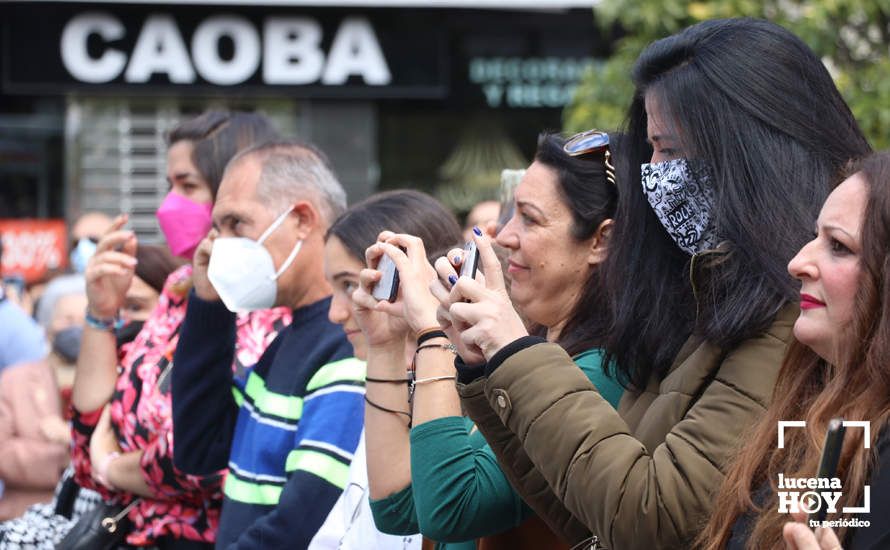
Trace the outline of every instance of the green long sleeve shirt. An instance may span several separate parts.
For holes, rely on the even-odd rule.
[[[410,433],[412,484],[398,492],[370,503],[375,522],[381,532],[395,534],[413,534],[418,532],[438,542],[437,550],[476,550],[475,539],[499,533],[520,525],[532,512],[513,489],[500,469],[494,454],[482,436],[467,418],[453,416],[436,419],[414,427]],[[624,390],[613,378],[605,374],[602,367],[602,350],[594,349],[578,355],[573,359],[609,403],[616,407]]]

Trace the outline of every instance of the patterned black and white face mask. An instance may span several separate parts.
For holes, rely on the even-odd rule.
[[[716,247],[719,241],[714,226],[712,215],[715,199],[708,172],[705,166],[698,162],[689,162],[685,157],[658,163],[641,164],[641,171],[643,191],[652,209],[670,236],[681,249],[691,255]]]

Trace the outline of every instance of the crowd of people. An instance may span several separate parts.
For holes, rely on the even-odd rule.
[[[705,21],[648,45],[636,62],[625,128],[567,136],[541,131],[534,158],[504,204],[488,201],[469,214],[466,228],[436,198],[412,189],[380,193],[351,206],[324,153],[309,143],[283,138],[261,114],[212,111],[178,125],[168,136],[167,175],[170,191],[156,212],[167,247],[143,245],[127,227],[127,217],[84,216],[72,231],[72,272],[46,284],[31,318],[26,300],[0,298],[0,548],[310,549],[733,549],[854,550],[890,548],[890,167],[890,152],[873,152],[823,64],[802,40],[778,25],[752,18]],[[783,493],[783,479],[831,478],[826,514],[813,521],[811,501]],[[838,418],[869,429],[849,429],[828,472],[822,441]]]

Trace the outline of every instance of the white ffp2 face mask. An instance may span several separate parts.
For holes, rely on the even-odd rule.
[[[277,294],[277,279],[290,267],[301,248],[302,240],[298,241],[285,261],[277,271],[274,266],[273,259],[263,243],[284,221],[289,213],[293,210],[293,206],[282,213],[256,241],[248,238],[238,237],[217,238],[214,242],[208,269],[208,277],[223,302],[230,311],[238,313],[270,308],[275,305]]]

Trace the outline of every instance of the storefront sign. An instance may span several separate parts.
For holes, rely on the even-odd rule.
[[[0,219],[0,236],[3,245],[2,260],[2,275],[21,275],[29,283],[41,280],[48,271],[65,268],[67,244],[66,240],[67,232],[64,220],[24,219]]]
[[[500,57],[486,58],[478,57],[470,60],[469,69],[469,78],[471,82],[480,86],[489,107],[532,108],[561,108],[570,102],[575,89],[584,74],[590,68],[592,61],[586,58],[518,58]]]
[[[191,7],[163,12],[146,6],[117,7],[112,11],[72,11],[68,6],[48,14],[37,26],[13,25],[14,17],[6,18],[4,88],[12,92],[56,93],[72,89],[90,89],[101,92],[171,90],[193,92],[236,88],[240,91],[259,92],[274,89],[291,91],[313,97],[415,98],[438,98],[446,94],[447,70],[443,34],[437,30],[401,24],[397,18],[334,11],[313,15],[272,13],[246,8],[236,13],[211,13]]]
[[[146,4],[121,2],[44,4],[13,1],[5,4],[0,23],[0,94],[52,95],[76,92],[88,94],[169,96],[264,95],[317,99],[408,100],[441,100],[450,108],[471,106],[501,109],[560,109],[568,103],[580,79],[594,60],[608,57],[610,50],[594,27],[588,10],[554,11],[419,8],[367,7],[278,5],[274,7],[232,2],[222,6],[197,5],[187,2]]]
[[[199,76],[211,84],[229,86],[244,83],[260,69],[264,84],[305,84],[342,85],[354,74],[366,85],[383,86],[393,82],[390,70],[371,23],[364,17],[348,17],[339,25],[328,53],[321,49],[322,27],[315,19],[303,17],[268,17],[263,24],[262,36],[248,19],[235,15],[221,15],[208,17],[195,28],[189,50],[173,17],[155,13],[147,18],[138,35],[132,52],[123,51],[107,44],[126,37],[126,29],[119,19],[108,13],[86,13],[75,17],[65,25],[61,38],[61,56],[66,70],[78,81],[95,84],[111,82],[123,75],[124,82],[147,83],[155,73],[165,75],[172,84],[194,84]],[[87,49],[91,34],[100,37],[105,48],[99,56],[93,58]],[[224,60],[219,51],[220,41],[230,40],[234,48],[232,57]]]

